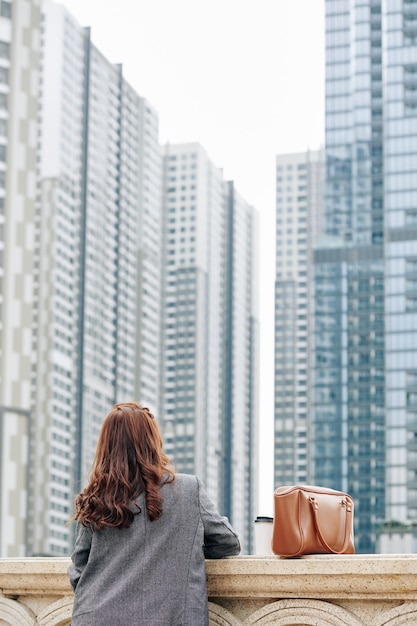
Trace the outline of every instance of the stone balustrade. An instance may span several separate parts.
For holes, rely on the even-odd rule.
[[[210,626],[261,626],[266,625],[293,626],[417,626],[417,555],[316,555],[295,559],[283,559],[276,557],[243,556],[207,562]],[[70,622],[73,597],[66,574],[69,560],[64,558],[20,558],[14,559],[0,559],[0,626],[67,626]]]

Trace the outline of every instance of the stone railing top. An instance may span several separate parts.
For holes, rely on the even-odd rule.
[[[359,599],[417,599],[417,555],[313,555],[295,559],[285,559],[277,557],[236,557],[220,561],[207,561],[208,591],[210,597],[294,598]]]
[[[303,598],[354,599],[417,600],[417,555],[411,554],[394,555],[316,555],[295,559],[284,559],[276,557],[242,556],[206,561],[209,598]],[[69,558],[26,558],[0,559],[0,594],[9,597],[43,595],[60,597],[71,594],[67,573]]]

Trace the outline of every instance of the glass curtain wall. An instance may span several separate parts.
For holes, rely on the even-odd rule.
[[[314,420],[314,472],[316,482],[351,492],[356,504],[356,543],[358,552],[374,552],[377,528],[385,516],[385,445],[384,428],[385,424],[384,355],[385,340],[384,319],[384,247],[383,138],[382,74],[382,23],[381,2],[373,0],[359,2],[328,0],[326,6],[326,162],[324,238],[315,253],[316,324],[315,341],[316,370]]]

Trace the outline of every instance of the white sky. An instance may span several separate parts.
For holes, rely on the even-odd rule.
[[[260,212],[260,305],[261,343],[260,434],[261,484],[258,515],[272,515],[273,467],[273,381],[275,226],[275,155],[318,148],[324,141],[324,0],[61,0],[82,26],[91,26],[93,42],[111,62],[122,63],[124,76],[139,94],[147,98],[159,112],[161,143],[197,141],[207,150],[210,159],[223,170],[226,179],[234,180],[237,190]]]

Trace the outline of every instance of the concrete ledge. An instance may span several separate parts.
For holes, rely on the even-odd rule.
[[[277,557],[234,557],[219,561],[207,561],[206,565],[208,576],[208,592],[210,597],[293,598],[318,598],[335,599],[339,598],[360,599],[376,598],[391,599],[417,599],[417,555],[313,555],[297,559],[284,559]]]
[[[417,555],[404,554],[400,555],[316,555],[295,559],[283,559],[276,557],[243,556],[206,561],[211,626],[244,626],[274,624],[280,625],[383,626],[417,625]],[[70,622],[73,596],[66,573],[69,562],[67,558],[39,558],[0,559],[0,623],[12,626],[67,626]]]
[[[0,592],[5,596],[36,595],[48,595],[62,597],[63,595],[72,594],[72,592],[67,575],[67,569],[70,562],[68,558],[55,558],[36,557],[32,558],[20,558],[0,559]]]

